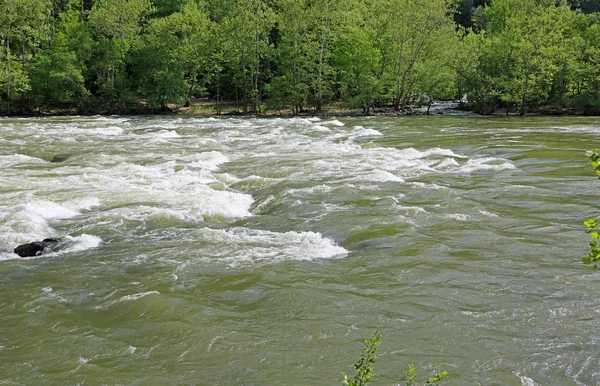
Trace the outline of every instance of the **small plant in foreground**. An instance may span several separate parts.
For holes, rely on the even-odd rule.
[[[589,254],[581,260],[587,265],[594,264],[594,269],[597,269],[597,263],[600,262],[600,246],[598,246],[598,239],[600,239],[600,230],[598,222],[592,218],[584,221],[584,225],[587,227],[586,231],[591,237]],[[592,167],[600,177],[600,154],[596,148],[594,150],[586,152],[586,154]]]
[[[411,386],[415,383],[413,383],[417,377],[416,368],[412,365],[409,364],[409,366],[405,373],[405,378],[404,378],[406,386]],[[438,382],[443,381],[447,375],[447,371],[443,371],[434,376],[427,379],[424,385],[433,386],[439,386]]]
[[[589,244],[590,246],[590,250],[588,255],[582,259],[583,263],[587,265],[594,264],[594,269],[597,269],[597,263],[600,262],[600,247],[597,240],[600,238],[600,228],[598,228],[598,223],[595,219],[590,219],[583,222],[587,228],[586,233],[590,234],[592,239]]]
[[[343,379],[342,382],[344,386],[366,386],[373,376],[374,372],[372,366],[375,362],[376,358],[375,355],[379,347],[381,335],[376,331],[371,338],[364,341],[365,346],[362,353],[361,357],[358,362],[353,365],[357,373],[352,379],[344,372],[342,372]],[[416,385],[416,379],[418,375],[416,369],[413,365],[409,365],[408,369],[406,370],[404,380],[406,386]],[[447,371],[443,371],[427,379],[423,385],[428,386],[439,386],[438,382],[443,381],[447,375]]]
[[[379,346],[381,336],[376,330],[371,339],[364,341],[365,347],[361,356],[358,362],[353,365],[357,373],[354,378],[350,378],[346,373],[342,372],[343,380],[343,384],[347,386],[365,386],[373,376],[373,370],[372,366],[375,362],[376,358],[375,355]]]

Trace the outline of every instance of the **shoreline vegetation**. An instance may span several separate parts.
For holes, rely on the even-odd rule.
[[[508,114],[600,115],[600,4],[599,0],[369,0],[127,0],[5,0],[0,3],[0,115],[192,114],[197,115],[407,115],[416,106],[430,106],[436,100],[467,100],[461,108],[483,115]]]
[[[461,115],[460,110],[466,115],[471,113],[475,116],[484,117],[508,117],[521,116],[517,107],[507,108],[498,108],[484,115],[479,112],[473,110],[472,106],[458,101],[436,101],[430,106],[434,109],[427,113],[427,106],[411,105],[396,109],[392,106],[379,106],[370,110],[369,115],[360,109],[349,107],[340,102],[324,104],[319,113],[313,107],[298,112],[290,108],[285,108],[278,110],[267,110],[260,113],[252,112],[243,113],[243,107],[234,101],[223,101],[218,109],[215,101],[204,98],[191,100],[187,106],[169,105],[164,108],[158,109],[142,102],[105,105],[99,104],[95,105],[89,104],[76,105],[72,104],[53,104],[33,106],[25,105],[15,105],[10,113],[4,109],[0,107],[0,117],[28,117],[116,115],[132,116],[137,115],[163,115],[201,117],[233,117],[237,116],[252,117],[346,117],[379,116],[396,117],[422,115],[449,115]],[[560,109],[550,107],[528,112],[527,116],[587,116],[583,112],[568,108]],[[452,104],[441,110],[435,108],[439,102]]]

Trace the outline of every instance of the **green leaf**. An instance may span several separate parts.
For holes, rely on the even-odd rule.
[[[582,260],[582,262],[586,265],[588,265],[592,263],[592,259],[588,256],[589,257],[584,257]]]
[[[596,239],[600,238],[600,234],[597,232],[592,232],[591,235],[592,238]]]

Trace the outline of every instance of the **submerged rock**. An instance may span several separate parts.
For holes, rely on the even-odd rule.
[[[13,252],[22,257],[27,257],[38,256],[44,253],[50,252],[56,248],[59,244],[59,240],[50,238],[47,238],[38,243],[38,241],[20,245],[15,248]]]
[[[50,160],[51,163],[61,163],[65,161],[69,158],[69,155],[65,154],[55,154]]]

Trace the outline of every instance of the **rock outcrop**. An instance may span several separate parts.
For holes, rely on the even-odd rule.
[[[38,241],[20,245],[15,248],[13,252],[22,257],[27,257],[38,256],[44,253],[47,253],[55,249],[59,245],[59,240],[50,238],[46,238],[40,242]]]

